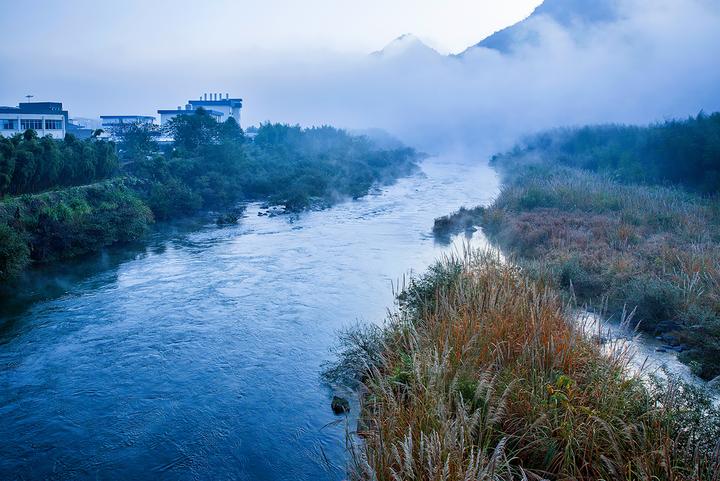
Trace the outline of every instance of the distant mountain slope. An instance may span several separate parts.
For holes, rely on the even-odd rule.
[[[541,16],[545,16],[566,27],[579,24],[590,24],[614,21],[618,16],[618,0],[545,0],[545,2],[535,9],[529,17],[518,23],[497,32],[465,51],[462,55],[473,48],[482,47],[497,50],[503,53],[509,53],[516,45],[527,42],[533,42],[537,40],[537,33],[530,26],[533,20]]]

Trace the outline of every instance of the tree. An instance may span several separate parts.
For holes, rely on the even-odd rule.
[[[0,224],[0,279],[5,279],[11,277],[21,271],[30,261],[30,253],[27,242],[22,235],[6,224]]]
[[[204,108],[198,108],[194,113],[178,115],[169,121],[164,131],[174,139],[175,145],[177,147],[190,152],[196,152],[200,147],[210,145],[219,141],[220,133],[219,124]]]
[[[132,162],[153,155],[159,151],[157,140],[160,133],[158,128],[153,124],[135,122],[123,124],[113,127],[113,135],[118,138],[119,146],[119,153],[120,159],[124,162]]]
[[[0,136],[0,197],[8,193],[10,189],[15,168],[14,150],[14,145],[10,140]]]

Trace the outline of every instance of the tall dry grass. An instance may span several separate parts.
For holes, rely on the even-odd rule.
[[[413,281],[399,295],[400,310],[391,315],[384,327],[346,336],[348,357],[341,358],[332,375],[351,368],[363,391],[359,433],[364,441],[354,445],[352,478],[360,480],[510,480],[514,479],[599,480],[720,480],[720,416],[703,395],[686,385],[644,381],[630,372],[627,351],[602,352],[600,346],[569,320],[570,309],[542,280],[532,280],[493,254],[475,252],[439,262],[426,276]]]
[[[627,185],[597,174],[559,167],[518,167],[507,177],[505,187],[492,206],[482,212],[482,218],[478,220],[490,238],[530,270],[548,271],[558,287],[573,293],[581,302],[596,306],[607,300],[611,313],[635,309],[640,328],[654,335],[672,336],[683,350],[681,357],[700,376],[709,380],[720,375],[720,205],[717,199],[703,197],[676,189],[654,186]]]

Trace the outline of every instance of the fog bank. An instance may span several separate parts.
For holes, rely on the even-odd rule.
[[[504,148],[521,135],[554,126],[604,122],[644,123],[720,109],[720,4],[713,0],[605,0],[620,4],[615,20],[585,24],[566,16],[560,24],[547,15],[538,15],[523,24],[523,34],[508,53],[476,47],[459,56],[443,56],[410,36],[394,44],[379,55],[342,53],[328,49],[281,54],[258,47],[239,47],[232,51],[200,56],[188,52],[186,60],[162,59],[141,62],[122,55],[113,58],[80,59],[76,56],[56,57],[33,67],[33,73],[22,69],[28,60],[6,51],[0,55],[6,73],[0,81],[3,90],[23,91],[47,82],[75,116],[95,116],[103,114],[156,114],[158,108],[174,108],[205,92],[227,92],[244,98],[243,126],[267,120],[311,125],[330,124],[353,129],[381,127],[414,145],[431,151],[458,144],[491,149]]]
[[[521,134],[560,125],[608,122],[644,123],[720,109],[720,9],[717,3],[703,0],[629,0],[621,2],[620,19],[609,23],[563,27],[548,17],[539,17],[528,23],[538,41],[520,43],[512,53],[504,54],[485,48],[474,48],[461,57],[443,57],[417,43],[391,55],[366,57],[353,63],[312,63],[288,71],[272,68],[246,78],[252,104],[262,105],[266,118],[310,124],[328,122],[351,127],[375,126],[385,128],[406,140],[426,148],[439,144],[457,143],[503,147]]]

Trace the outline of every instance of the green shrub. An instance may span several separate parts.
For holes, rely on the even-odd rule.
[[[639,278],[631,281],[623,290],[623,295],[615,300],[616,303],[622,302],[626,304],[629,309],[636,309],[635,320],[639,321],[643,330],[654,332],[657,324],[663,321],[677,319],[683,308],[683,297],[681,289],[676,285],[668,280],[655,278]]]
[[[0,223],[0,280],[7,279],[16,275],[24,269],[30,261],[30,253],[27,241],[23,235],[8,225]]]

